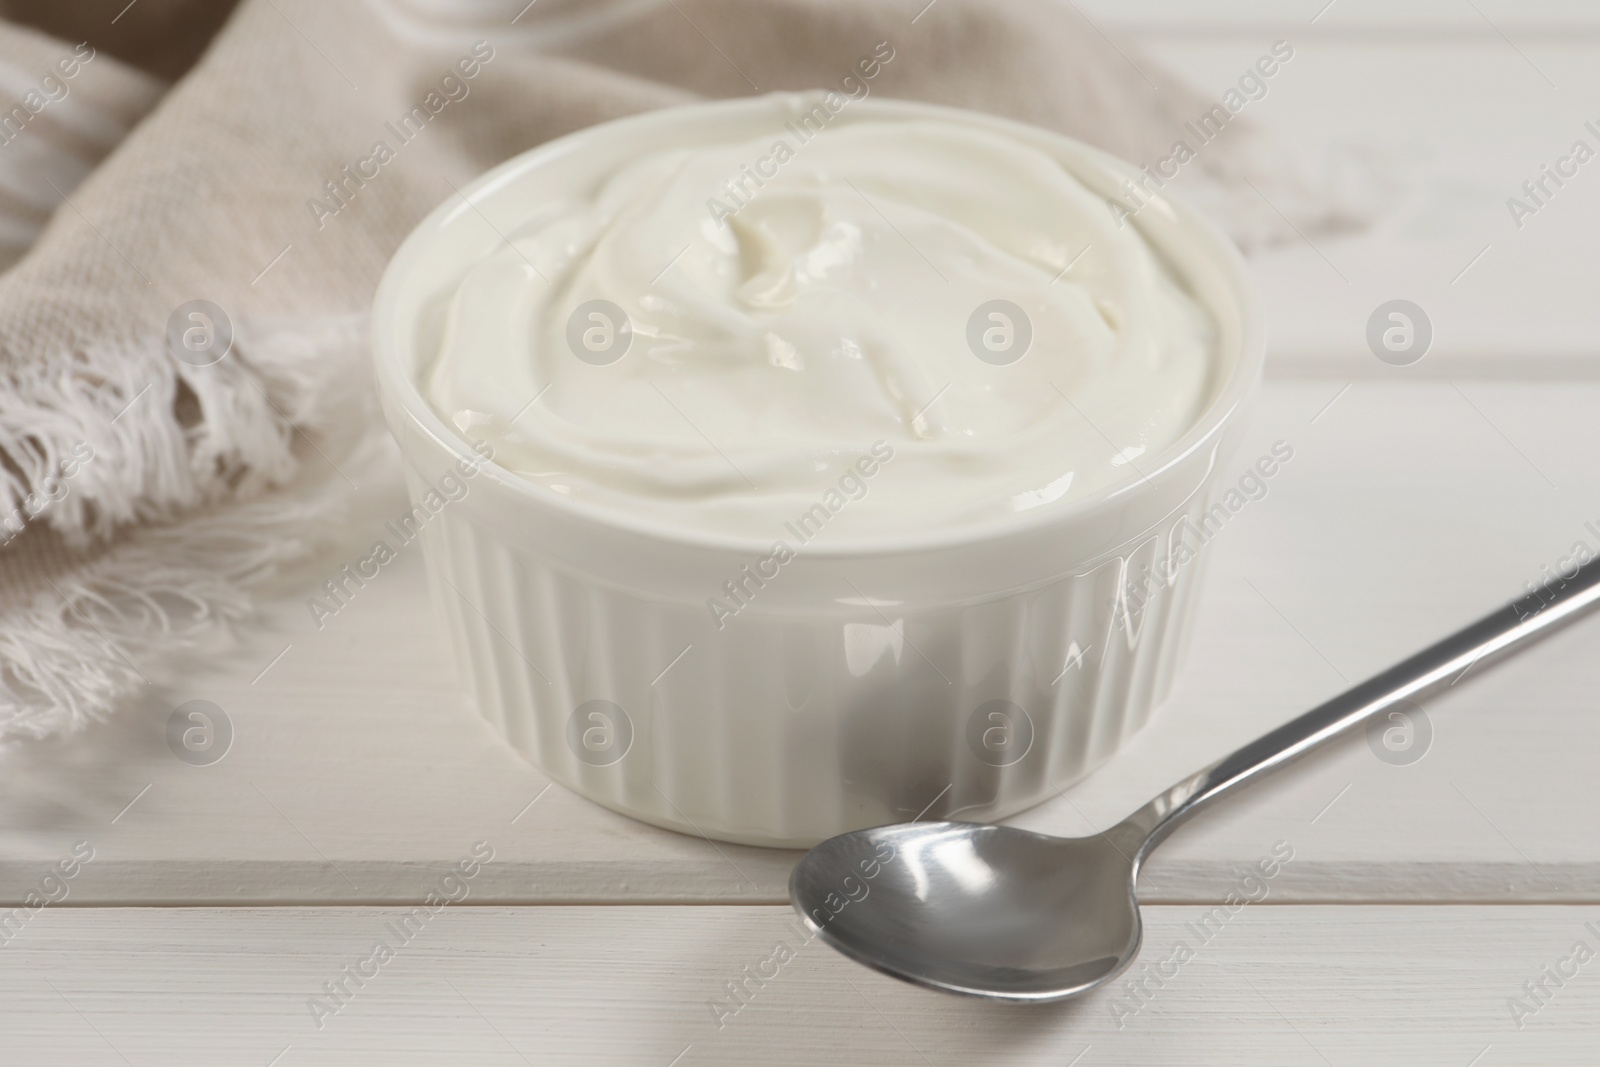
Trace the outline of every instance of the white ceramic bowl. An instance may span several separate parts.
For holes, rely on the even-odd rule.
[[[469,264],[493,250],[519,221],[508,194],[571,189],[572,175],[601,159],[619,163],[658,148],[765,133],[784,97],[762,97],[657,111],[581,131],[507,161],[430,214],[392,259],[375,299],[373,335],[382,406],[403,455],[438,611],[479,709],[514,746],[558,782],[603,805],[660,826],[740,843],[802,847],[849,829],[918,817],[994,820],[1036,804],[1098,767],[1141,725],[1168,689],[1189,623],[1200,561],[1187,565],[1151,596],[1128,599],[1124,591],[1176,548],[1182,525],[1204,507],[1259,379],[1265,338],[1253,283],[1229,241],[1181,203],[1153,200],[1132,220],[1217,320],[1219,341],[1210,399],[1200,420],[1174,445],[1140,465],[1145,479],[955,532],[857,541],[818,539],[719,631],[705,605],[726,580],[770,553],[770,541],[669,535],[559,497],[477,457],[470,442],[433,412],[416,384],[439,341],[444,296]],[[1135,169],[1101,152],[1046,131],[966,111],[872,98],[851,104],[837,122],[934,116],[1002,131],[1051,153],[1091,188],[1112,196]],[[466,488],[458,501],[430,493],[453,470]]]

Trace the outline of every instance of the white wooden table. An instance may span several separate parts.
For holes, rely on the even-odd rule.
[[[33,893],[62,899],[0,929],[0,1064],[175,1064],[920,1063],[1515,1064],[1600,1060],[1600,962],[1576,960],[1575,943],[1600,953],[1599,620],[1582,624],[1426,705],[1433,736],[1417,762],[1385,762],[1359,737],[1220,807],[1160,850],[1143,879],[1150,964],[1186,940],[1196,957],[1142,1001],[1116,987],[1069,1005],[1020,1010],[931,995],[874,975],[798,935],[783,901],[793,854],[711,844],[631,822],[574,797],[510,753],[465,703],[431,618],[419,558],[407,555],[319,632],[303,604],[326,559],[289,579],[240,643],[161,679],[126,713],[80,736],[0,753],[0,901],[15,908]],[[1274,38],[1292,38],[1298,55],[1254,113],[1308,152],[1347,142],[1384,151],[1399,179],[1391,212],[1377,231],[1259,257],[1274,338],[1265,401],[1238,470],[1281,438],[1295,456],[1214,543],[1198,632],[1175,696],[1112,765],[1016,823],[1071,834],[1104,827],[1173,779],[1516,594],[1580,542],[1600,556],[1600,303],[1592,294],[1600,235],[1600,161],[1518,232],[1503,202],[1600,114],[1600,19],[1577,4],[1413,3],[1400,12],[1360,0],[1306,3],[1183,5],[1184,33],[1156,22],[1170,4],[1080,4],[1092,19],[1140,26],[1159,57],[1218,93]],[[1371,310],[1397,296],[1425,307],[1437,332],[1432,352],[1410,368],[1379,363],[1363,340]],[[178,761],[164,738],[171,709],[195,698],[224,708],[236,735],[225,758],[207,767]],[[1280,841],[1295,851],[1268,893],[1202,946],[1191,925]],[[397,938],[395,923],[426,899],[479,841],[494,849],[461,898]],[[797,955],[741,1005],[726,990],[781,941]],[[394,484],[369,487],[349,543],[400,506]],[[50,872],[75,849],[94,858],[57,881]],[[366,965],[379,940],[394,957]]]

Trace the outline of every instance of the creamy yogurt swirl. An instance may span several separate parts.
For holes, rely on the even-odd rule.
[[[820,130],[789,121],[817,104],[817,96],[780,98],[769,135],[649,152],[558,201],[529,197],[525,219],[494,252],[467,268],[449,295],[441,343],[422,387],[432,406],[467,437],[492,444],[495,461],[540,486],[674,531],[787,539],[784,526],[820,503],[829,510],[828,538],[929,532],[1053,505],[1140,476],[1140,466],[1196,423],[1211,388],[1215,325],[1144,237],[1053,157],[996,127],[942,118],[843,120]]]

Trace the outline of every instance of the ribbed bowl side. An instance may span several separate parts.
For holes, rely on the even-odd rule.
[[[428,525],[423,538],[438,606],[476,703],[511,744],[558,782],[607,807],[675,830],[743,843],[802,847],[850,829],[918,817],[993,820],[1038,804],[1103,763],[1142,725],[1171,682],[1198,573],[1198,560],[1130,608],[1129,584],[1172,550],[1183,517],[1176,515],[1095,567],[1033,588],[974,603],[922,609],[850,608],[822,599],[804,616],[743,610],[718,630],[704,604],[656,598],[561,569],[536,550],[507,544],[464,512],[447,508]]]

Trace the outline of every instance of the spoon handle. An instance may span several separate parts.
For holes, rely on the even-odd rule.
[[[1137,850],[1139,860],[1187,818],[1214,799],[1292,761],[1401,702],[1455,681],[1475,665],[1519,647],[1600,604],[1600,563],[1600,558],[1580,566],[1571,577],[1560,577],[1268,733],[1178,783],[1129,816],[1110,833]]]

